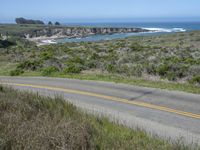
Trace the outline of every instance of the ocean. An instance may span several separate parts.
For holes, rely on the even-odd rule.
[[[73,26],[80,26],[99,27],[135,27],[147,29],[152,30],[154,30],[154,32],[142,33],[123,33],[108,35],[94,35],[86,37],[80,38],[74,38],[70,39],[66,38],[57,40],[55,41],[59,43],[72,42],[82,42],[87,41],[85,42],[92,41],[99,41],[106,40],[121,39],[132,36],[145,36],[163,34],[168,34],[178,32],[185,32],[189,31],[200,30],[200,21],[198,22],[146,22],[126,23],[67,23],[64,25]]]

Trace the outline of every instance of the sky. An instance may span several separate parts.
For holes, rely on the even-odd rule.
[[[40,19],[46,21],[50,20],[54,21],[69,22],[87,22],[120,21],[125,21],[129,22],[134,21],[153,21],[151,20],[174,21],[184,20],[191,21],[200,20],[200,0],[0,0],[0,23],[13,23],[16,17],[22,17],[32,19]]]

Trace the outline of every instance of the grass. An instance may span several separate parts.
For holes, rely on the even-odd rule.
[[[24,25],[8,24],[0,24],[0,33],[5,34],[19,34],[34,30],[38,29],[42,29],[46,26],[42,25]]]
[[[140,130],[133,130],[109,121],[107,118],[101,118],[84,113],[76,107],[59,97],[52,98],[48,97],[44,97],[37,94],[23,92],[0,86],[0,149],[133,149],[142,150],[146,149],[173,150],[190,149],[190,147],[178,142],[171,143],[167,141],[162,140],[157,137],[152,137]]]
[[[0,75],[2,76],[6,76],[10,75],[10,72],[16,68],[16,63],[2,62],[0,60]]]
[[[144,87],[149,87],[163,89],[171,90],[180,91],[191,93],[200,94],[200,87],[193,84],[189,84],[183,83],[185,84],[169,82],[159,81],[154,81],[137,78],[130,78],[118,75],[108,74],[96,74],[92,73],[86,74],[68,74],[54,73],[49,76],[54,77],[56,77],[67,78],[85,80],[102,81],[110,82],[121,83],[139,86]],[[0,76],[9,76],[11,71],[15,69],[17,64],[15,63],[0,62]],[[42,74],[41,72],[33,71],[26,71],[20,76],[42,76]]]

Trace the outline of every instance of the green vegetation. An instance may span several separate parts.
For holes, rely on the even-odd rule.
[[[30,32],[34,32],[34,30],[37,30],[42,29],[46,26],[42,25],[29,25],[23,24],[25,25],[20,25],[8,24],[10,25],[4,24],[6,25],[0,25],[0,33],[4,35],[11,36],[19,36],[24,37],[24,34]]]
[[[56,67],[52,66],[45,68],[42,69],[42,75],[45,76],[49,76],[53,73],[57,72],[58,71]]]
[[[0,62],[0,75],[7,76],[9,76],[12,71],[15,70],[17,64],[13,63],[5,62]],[[0,57],[1,59],[1,55]]]
[[[22,18],[16,18],[15,20],[17,24],[40,24],[44,25],[44,22],[39,20],[33,20]]]
[[[8,88],[0,86],[0,149],[136,149],[140,150],[147,149],[172,150],[186,150],[191,148],[186,146],[179,141],[172,143],[162,140],[157,137],[151,137],[142,131],[140,130],[133,130],[109,121],[108,119],[96,117],[82,112],[77,108],[71,104],[66,102],[58,96],[54,98],[39,96],[41,95],[24,92],[21,92]]]
[[[8,36],[7,42],[11,42],[15,45],[3,46],[0,49],[0,62],[2,63],[17,64],[14,70],[10,70],[10,75],[36,75],[65,77],[82,78],[81,76],[90,76],[86,78],[98,75],[100,79],[95,79],[102,80],[106,78],[111,78],[105,76],[117,76],[119,82],[134,84],[136,85],[170,89],[188,91],[186,92],[200,93],[200,85],[199,81],[200,69],[200,46],[198,40],[200,37],[200,31],[189,32],[164,35],[141,37],[133,37],[125,39],[109,41],[93,42],[70,43],[40,46],[36,46],[36,44],[19,37],[14,36],[14,35],[24,33],[30,29],[32,31],[38,30],[45,27],[33,25],[28,26],[8,25],[0,25],[0,31],[9,32],[7,33],[13,36]],[[7,75],[8,73],[0,71],[0,75]],[[20,33],[14,31],[19,28]],[[115,80],[109,79],[110,82]],[[100,78],[101,75],[105,77]]]
[[[195,83],[196,84],[200,84],[200,74],[199,76],[195,76],[189,81],[194,84]]]
[[[55,22],[55,25],[58,26],[61,24],[59,22]]]
[[[10,71],[10,76],[19,76],[19,75],[24,73],[25,72],[21,69],[18,69],[17,67],[17,69]]]
[[[1,40],[0,38],[0,48],[6,48],[10,46],[14,45],[16,44],[12,42],[7,40]]]
[[[54,24],[50,21],[49,20],[48,25],[52,26],[50,25],[52,25]]]

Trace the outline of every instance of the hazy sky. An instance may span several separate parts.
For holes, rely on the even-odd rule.
[[[182,19],[191,20],[200,19],[200,0],[0,0],[0,22],[12,22],[17,17],[21,17],[37,19],[42,19],[46,21],[51,19],[52,21],[56,20],[64,22],[83,21],[97,21],[120,20],[125,21],[138,20],[145,19],[143,20],[160,19],[172,19],[176,20],[177,18]]]

